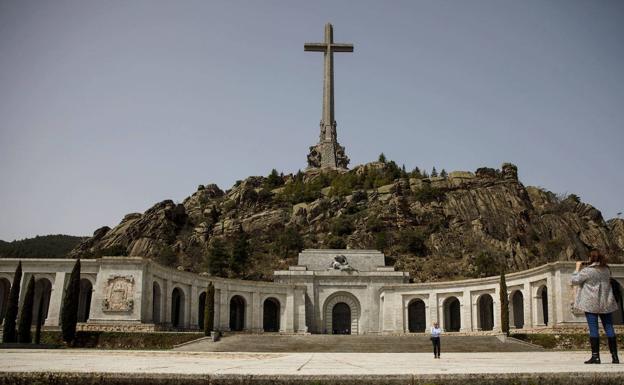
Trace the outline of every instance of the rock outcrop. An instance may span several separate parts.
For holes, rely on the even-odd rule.
[[[302,247],[331,248],[340,247],[382,249],[388,256],[387,262],[409,272],[416,281],[484,276],[495,273],[503,267],[508,271],[521,270],[551,261],[584,259],[591,248],[597,248],[606,253],[612,262],[622,262],[624,258],[624,219],[615,219],[605,222],[600,212],[574,195],[561,197],[537,187],[525,187],[518,179],[517,166],[504,163],[500,170],[484,167],[473,172],[455,171],[444,177],[423,178],[418,175],[407,175],[392,163],[376,162],[356,167],[348,172],[329,173],[313,172],[276,178],[251,177],[239,182],[225,193],[215,185],[201,186],[180,205],[165,199],[142,214],[127,214],[115,228],[102,227],[93,236],[72,251],[72,256],[129,255],[156,258],[162,263],[183,267],[188,270],[204,271],[209,264],[211,243],[216,239],[224,240],[230,254],[240,234],[245,234],[249,247],[246,268],[228,271],[231,276],[271,279],[271,271],[295,263],[294,257]]]

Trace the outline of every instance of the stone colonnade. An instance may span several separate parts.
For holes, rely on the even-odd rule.
[[[147,259],[132,257],[104,257],[92,260],[82,260],[79,322],[80,329],[138,331],[161,330],[199,330],[203,324],[204,308],[208,283],[213,282],[215,290],[214,324],[216,329],[224,331],[303,333],[332,333],[331,317],[334,308],[344,307],[349,308],[351,319],[344,327],[355,333],[414,333],[426,331],[435,320],[447,331],[474,332],[500,332],[500,297],[498,277],[434,283],[400,283],[372,284],[364,273],[352,272],[341,278],[338,273],[321,273],[316,279],[326,274],[326,282],[317,287],[311,274],[303,284],[287,276],[281,277],[281,283],[250,281],[205,276],[164,267]],[[556,262],[506,276],[511,328],[527,330],[543,328],[585,326],[584,315],[573,311],[574,288],[569,285],[569,278],[574,268],[574,262]],[[28,281],[34,275],[36,282],[35,304],[43,303],[46,327],[58,327],[64,291],[75,260],[22,259],[23,271],[21,301]],[[9,290],[18,259],[0,259],[0,312],[5,313]],[[624,265],[611,265],[612,274],[620,284],[624,284]],[[615,316],[616,322],[621,323],[624,315],[621,309]]]

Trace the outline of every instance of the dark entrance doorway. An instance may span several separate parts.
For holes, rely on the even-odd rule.
[[[544,286],[541,291],[540,298],[541,299],[542,315],[543,324],[548,326],[548,292],[546,287]]]
[[[421,333],[426,331],[426,323],[425,304],[421,299],[417,299],[410,302],[408,306],[408,330],[413,333],[417,332]]]
[[[245,324],[245,301],[240,295],[235,295],[230,302],[230,331],[243,331]]]
[[[346,303],[340,302],[335,305],[332,310],[332,334],[351,334],[351,311],[349,307]]]
[[[451,297],[446,299],[443,306],[444,314],[444,330],[448,332],[456,332],[460,331],[461,327],[460,302],[456,297]]]
[[[184,319],[184,294],[181,289],[175,288],[172,293],[171,321],[174,328],[179,328],[183,327]]]
[[[280,307],[279,303],[276,299],[272,298],[268,298],[264,301],[263,312],[263,330],[266,332],[278,332],[280,328]]]
[[[524,325],[524,307],[523,294],[519,291],[515,291],[512,297],[513,317],[513,323],[516,329],[522,329]]]
[[[199,328],[203,330],[205,326],[204,323],[205,312],[206,300],[206,292],[202,292],[199,297],[198,304],[198,324]]]
[[[478,301],[479,321],[479,328],[482,330],[493,330],[494,322],[494,316],[493,301],[492,297],[488,294],[484,294],[480,296]]]

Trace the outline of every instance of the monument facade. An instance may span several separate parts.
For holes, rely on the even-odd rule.
[[[496,333],[501,331],[499,277],[428,283],[409,283],[409,274],[385,265],[383,253],[373,250],[315,250],[302,250],[295,266],[274,272],[274,282],[238,280],[197,274],[164,267],[146,258],[132,257],[106,257],[82,260],[79,307],[79,330],[145,331],[164,330],[200,330],[204,322],[204,310],[208,283],[213,282],[215,289],[214,325],[216,329],[228,332],[264,332],[332,334],[387,334],[424,333],[435,320],[447,332],[480,333]],[[511,328],[525,332],[558,328],[586,327],[585,316],[573,308],[575,289],[568,281],[575,267],[574,262],[555,262],[531,269],[506,275]],[[46,328],[58,328],[63,294],[75,261],[52,259],[21,259],[24,275],[21,288],[22,302],[26,284],[31,276],[35,276],[35,304],[42,303]],[[0,259],[0,311],[6,311],[9,290],[18,259]],[[624,284],[624,265],[611,265],[613,276],[620,285]],[[621,302],[614,321],[621,325],[623,316]]]

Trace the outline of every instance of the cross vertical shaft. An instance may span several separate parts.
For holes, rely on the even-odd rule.
[[[310,155],[308,155],[309,168],[346,168],[348,164],[349,160],[344,153],[344,148],[337,143],[336,123],[334,113],[334,85],[333,52],[353,52],[353,44],[341,44],[333,42],[333,26],[328,22],[325,26],[324,37],[324,42],[320,43],[307,43],[303,46],[305,51],[324,52],[323,102],[322,107],[322,116],[320,124],[320,142],[315,146],[311,147]]]

